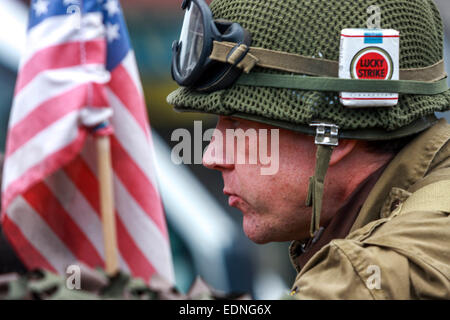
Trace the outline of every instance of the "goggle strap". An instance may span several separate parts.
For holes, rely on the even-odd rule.
[[[443,93],[448,90],[447,77],[435,82],[427,82],[403,80],[373,80],[345,79],[325,77],[316,77],[297,75],[274,74],[262,73],[241,74],[236,84],[242,85],[268,87],[303,90],[308,91],[354,92],[374,92],[407,94],[422,95],[434,95]]]
[[[238,65],[236,66],[244,70],[245,73],[249,73],[255,66],[293,73],[316,76],[337,78],[339,73],[339,63],[336,61],[318,58],[309,57],[300,55],[254,47],[250,47],[250,50]],[[428,82],[433,82],[445,78],[447,75],[445,71],[445,65],[443,59],[432,66],[422,68],[404,69],[400,69],[400,80],[406,80]],[[229,42],[222,42],[214,41],[213,48],[210,59],[235,65],[235,62],[232,58],[238,50],[234,49],[240,44]],[[239,49],[244,51],[244,48]]]
[[[259,59],[249,52],[249,48],[244,44],[238,44],[227,42],[222,42],[214,41],[213,48],[212,52],[209,58],[213,60],[234,65],[241,69],[246,73],[248,73],[259,63]],[[245,56],[242,59],[242,55],[246,52]],[[241,61],[237,62],[239,58]]]
[[[248,56],[249,48],[248,46],[244,44],[240,44],[235,46],[234,50],[230,51],[230,52],[226,60],[228,63],[234,66],[238,66],[245,58],[246,56],[248,60],[249,60],[253,59],[251,65],[247,63],[246,66],[241,66],[242,70],[243,68],[246,73],[249,73],[250,71],[254,66],[258,62],[256,57],[252,56],[253,55]]]
[[[412,80],[428,82],[434,82],[442,79],[448,77],[445,68],[445,63],[443,59],[433,65],[426,67],[422,68],[400,69],[400,80]]]
[[[238,67],[244,70],[245,73],[248,73],[256,66],[288,72],[305,74],[319,76],[328,76],[332,77],[338,74],[338,64],[334,61],[322,59],[318,59],[282,52],[275,51],[261,48],[251,47],[248,53],[237,66]],[[235,43],[214,41],[213,48],[210,59],[226,63],[234,64],[227,59],[231,50],[237,45]]]

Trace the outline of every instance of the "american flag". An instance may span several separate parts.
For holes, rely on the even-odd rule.
[[[142,89],[133,52],[119,1],[115,0],[32,0],[31,4],[26,49],[21,61],[9,126],[2,190],[2,223],[4,231],[17,253],[28,268],[44,268],[64,275],[67,266],[81,262],[91,267],[104,266],[104,249],[99,201],[95,139],[92,129],[110,119],[115,208],[120,267],[124,271],[147,281],[156,273],[173,283],[174,275],[166,222],[157,188],[150,128]]]

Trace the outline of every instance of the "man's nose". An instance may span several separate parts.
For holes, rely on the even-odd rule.
[[[203,157],[203,164],[206,168],[220,171],[225,170],[232,170],[234,167],[234,163],[233,159],[227,159],[226,148],[224,148],[223,141],[222,139],[218,139],[214,135]]]

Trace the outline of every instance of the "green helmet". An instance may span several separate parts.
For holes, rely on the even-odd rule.
[[[427,68],[443,61],[443,27],[439,12],[432,0],[286,0],[282,1],[276,0],[257,1],[253,0],[214,0],[210,6],[215,20],[222,19],[238,23],[251,33],[253,47],[257,47],[338,62],[340,51],[340,37],[342,29],[351,28],[366,28],[370,13],[366,10],[374,4],[381,9],[381,28],[386,29],[394,29],[400,31],[400,69]],[[369,140],[384,140],[405,136],[422,131],[435,123],[434,113],[449,110],[450,102],[450,94],[448,90],[442,93],[431,95],[401,94],[398,103],[395,107],[359,108],[349,108],[341,105],[338,92],[312,91],[273,87],[244,85],[236,83],[229,88],[211,93],[203,93],[182,87],[170,94],[167,99],[178,111],[192,111],[239,117],[311,134],[316,133],[309,126],[314,120],[326,121],[337,125],[340,130],[340,137]],[[284,74],[283,72],[266,68],[256,67],[251,72]]]

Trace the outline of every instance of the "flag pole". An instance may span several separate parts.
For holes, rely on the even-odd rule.
[[[105,261],[106,273],[110,276],[115,275],[119,270],[119,266],[117,244],[116,225],[114,203],[113,183],[111,157],[110,139],[109,135],[97,135],[96,138],[98,158],[98,170],[100,194],[100,207],[102,219],[104,244],[105,250]]]

